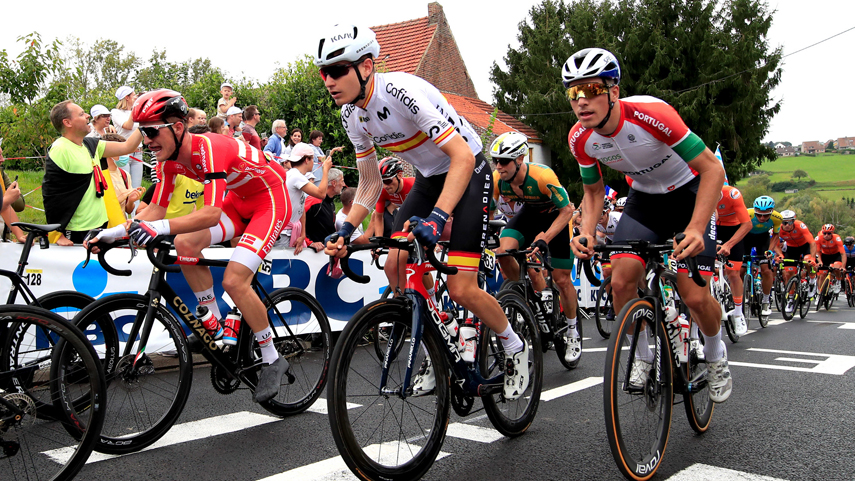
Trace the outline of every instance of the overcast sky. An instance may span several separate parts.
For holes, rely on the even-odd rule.
[[[307,2],[257,0],[226,3],[150,0],[146,2],[87,2],[72,4],[50,0],[35,3],[6,1],[3,28],[0,32],[0,47],[16,57],[20,50],[15,38],[37,30],[45,40],[65,39],[72,34],[91,46],[99,38],[113,39],[146,60],[154,48],[166,50],[170,62],[207,56],[217,66],[236,78],[244,75],[265,82],[275,69],[315,49],[320,35],[328,25],[347,22],[372,26],[398,22],[427,16],[427,0],[330,0]],[[855,78],[855,62],[852,55],[855,35],[852,31],[785,59],[782,83],[773,93],[775,99],[783,99],[782,110],[772,121],[766,140],[800,142],[855,135],[853,94],[849,92],[849,85]],[[479,96],[492,103],[493,84],[489,81],[489,68],[495,60],[501,64],[509,45],[517,46],[517,25],[540,0],[502,2],[475,0],[453,2],[440,0]],[[783,46],[785,55],[855,26],[855,0],[769,0],[769,6],[777,10],[770,34],[770,44]],[[714,145],[716,139],[705,139],[708,144]]]

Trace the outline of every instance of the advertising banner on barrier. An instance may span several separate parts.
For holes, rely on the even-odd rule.
[[[327,276],[328,256],[307,249],[297,255],[290,249],[273,249],[260,270],[259,280],[267,291],[289,286],[305,289],[319,301],[328,316],[333,331],[340,331],[351,317],[363,306],[379,298],[388,285],[384,272],[371,265],[371,254],[367,251],[355,253],[350,260],[351,269],[356,273],[371,276],[369,284],[359,284],[347,278],[335,279]],[[129,269],[133,274],[127,278],[109,275],[93,256],[88,266],[83,269],[86,253],[82,246],[65,247],[52,245],[48,250],[33,247],[24,274],[25,282],[37,297],[60,290],[73,290],[87,294],[97,299],[112,294],[129,292],[146,294],[153,267],[142,250],[132,261],[129,249],[113,249],[107,255],[108,262],[118,269]],[[579,278],[573,270],[580,308],[594,307],[598,289],[591,287],[584,275]],[[15,271],[22,248],[20,244],[0,243],[0,268]],[[197,304],[195,296],[180,273],[171,273],[166,276],[170,285],[189,307]],[[212,268],[214,287],[221,311],[224,315],[234,304],[222,288],[223,268]],[[205,257],[212,259],[229,259],[234,249],[210,248],[203,251]],[[490,290],[496,290],[502,285],[502,277],[495,268],[487,280]],[[0,292],[9,292],[12,282],[0,276]]]

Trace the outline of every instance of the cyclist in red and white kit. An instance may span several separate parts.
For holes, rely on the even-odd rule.
[[[459,116],[437,88],[421,78],[402,72],[375,73],[375,61],[381,50],[373,30],[352,25],[336,25],[319,43],[315,59],[326,87],[336,104],[342,107],[342,124],[355,148],[360,177],[355,201],[336,243],[328,242],[326,254],[345,256],[344,242],[376,203],[382,184],[379,173],[375,144],[394,152],[418,169],[414,185],[396,217],[394,236],[417,237],[427,248],[435,245],[453,212],[455,228],[451,231],[448,265],[457,267],[459,272],[447,278],[450,297],[473,313],[500,337],[506,354],[504,395],[509,401],[521,397],[529,385],[529,348],[513,329],[495,298],[478,288],[477,278],[481,254],[486,243],[488,202],[491,195],[492,177],[479,137],[465,119]],[[404,279],[405,253],[390,252],[385,267],[391,285],[396,286]],[[431,363],[427,357],[414,384],[414,395],[434,390],[435,378]],[[406,224],[415,226],[410,234],[402,231]]]
[[[254,333],[261,349],[263,365],[255,395],[255,401],[263,402],[278,394],[282,377],[289,369],[289,363],[280,356],[273,345],[266,309],[251,287],[251,281],[261,262],[268,254],[290,214],[290,204],[285,185],[286,172],[277,162],[272,162],[260,151],[241,141],[217,134],[191,134],[186,131],[187,104],[178,92],[162,88],[139,96],[133,108],[133,117],[143,134],[145,143],[156,155],[161,166],[163,180],[156,185],[152,204],[132,222],[99,232],[90,242],[106,241],[129,235],[141,246],[159,235],[176,235],[175,246],[179,256],[202,257],[202,248],[241,236],[223,277],[223,286]],[[208,267],[181,265],[182,271],[199,302],[214,315],[203,320],[208,334],[218,340],[224,334],[218,320],[222,318],[214,294],[212,276]],[[204,194],[205,207],[190,214],[169,220],[163,220],[178,174],[205,183]]]
[[[724,168],[699,137],[690,131],[676,111],[662,100],[647,95],[619,99],[620,68],[615,55],[603,49],[589,48],[577,52],[567,60],[562,71],[562,79],[575,114],[579,120],[570,131],[568,138],[570,149],[580,166],[584,187],[583,212],[599,212],[605,192],[600,163],[625,173],[631,188],[622,217],[614,235],[614,244],[620,244],[627,240],[642,239],[660,243],[680,232],[685,233],[685,239],[674,247],[674,255],[678,263],[678,287],[682,299],[691,310],[705,339],[704,354],[708,365],[707,376],[710,398],[715,402],[725,402],[732,390],[732,380],[727,361],[726,347],[721,338],[721,310],[707,287],[699,287],[689,279],[684,258],[697,255],[702,275],[711,275],[716,245],[714,212],[724,181]],[[617,312],[629,301],[637,296],[637,283],[644,273],[643,259],[629,253],[615,253],[611,255],[614,307]],[[592,256],[598,217],[586,215],[583,219],[580,236],[574,237],[571,243],[576,256],[586,260]],[[637,339],[638,347],[629,382],[640,386],[645,383],[653,361],[645,334]],[[587,237],[587,247],[578,241]]]

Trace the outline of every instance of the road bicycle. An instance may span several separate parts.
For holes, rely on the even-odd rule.
[[[553,279],[551,274],[554,269],[550,264],[549,248],[545,245],[540,245],[541,255],[537,255],[535,260],[530,256],[534,248],[522,249],[511,249],[495,257],[513,257],[520,267],[518,280],[506,280],[496,298],[501,298],[505,290],[514,290],[524,298],[534,316],[540,331],[541,350],[545,353],[551,348],[555,351],[561,364],[568,370],[572,370],[578,367],[582,355],[570,363],[565,360],[566,344],[564,334],[568,328],[561,306],[560,291],[553,283]],[[548,274],[546,278],[546,287],[540,294],[534,289],[532,281],[528,274],[528,269],[545,269]],[[581,338],[583,331],[581,319],[577,313],[577,330]]]
[[[797,265],[797,273],[788,280],[782,292],[784,297],[783,303],[784,307],[782,311],[783,318],[787,321],[792,320],[797,309],[802,320],[807,316],[810,308],[810,282],[806,275],[809,269],[813,272],[810,262],[806,260],[783,259],[781,262],[781,267],[788,265]],[[791,301],[793,305],[793,310],[789,311],[786,307]]]
[[[764,257],[753,255],[745,255],[743,259],[746,272],[743,281],[743,311],[747,327],[751,317],[757,318],[759,323],[763,328],[767,327],[769,319],[768,315],[762,315],[762,309],[763,293],[762,284],[761,265],[769,261]]]
[[[539,404],[542,379],[542,358],[538,328],[524,299],[515,291],[505,291],[498,301],[510,322],[529,350],[529,365],[517,369],[527,369],[530,381],[526,390],[513,400],[502,395],[506,367],[504,350],[496,334],[475,318],[475,338],[462,340],[474,344],[476,351],[473,363],[468,363],[440,316],[440,310],[424,289],[422,278],[427,271],[437,270],[447,275],[454,275],[457,269],[438,263],[432,249],[426,252],[418,241],[373,237],[369,244],[348,246],[347,255],[341,259],[342,270],[349,278],[362,283],[369,282],[369,277],[355,274],[348,266],[348,257],[355,251],[380,248],[401,249],[411,254],[406,266],[405,290],[396,289],[396,296],[376,301],[365,306],[348,322],[334,350],[327,398],[330,424],[336,445],[347,466],[361,480],[417,480],[428,471],[439,454],[444,441],[451,407],[461,416],[469,415],[474,398],[481,398],[487,415],[495,428],[506,436],[519,436],[527,430],[533,421]],[[429,357],[435,377],[435,389],[417,396],[413,395],[414,370],[424,363],[425,355]],[[389,338],[383,360],[378,360],[373,347],[361,343],[366,334],[377,327],[390,325]],[[405,350],[399,350],[397,344],[406,342]]]
[[[65,480],[73,478],[84,465],[98,439],[105,417],[106,384],[102,365],[96,352],[80,330],[57,314],[37,307],[20,305],[2,305],[0,309],[0,471],[4,480]]]
[[[835,293],[833,290],[835,285],[839,287],[839,283],[834,277],[835,273],[843,272],[843,268],[837,268],[833,266],[824,266],[817,272],[821,272],[825,271],[826,273],[819,285],[816,298],[816,311],[818,312],[823,305],[828,312],[838,296],[839,292]]]
[[[715,263],[715,270],[713,278],[710,283],[710,291],[714,299],[718,301],[721,307],[721,320],[724,327],[730,340],[734,343],[738,342],[740,336],[736,334],[735,319],[733,312],[735,305],[731,288],[727,280],[725,268],[733,266],[724,255],[718,254]]]
[[[783,267],[779,261],[773,257],[773,258],[770,262],[770,267],[774,273],[774,278],[771,293],[775,301],[776,309],[783,314],[786,302],[785,288],[786,284],[784,280]]]
[[[212,339],[194,313],[175,292],[166,279],[166,272],[180,272],[179,265],[226,267],[229,261],[170,255],[171,244],[157,236],[145,249],[154,268],[146,295],[123,293],[101,298],[80,312],[75,321],[85,323],[90,318],[110,317],[120,324],[128,324],[117,348],[122,353],[116,365],[106,373],[108,385],[107,421],[95,450],[111,454],[121,454],[138,451],[154,443],[168,431],[180,415],[189,396],[193,375],[193,353],[200,353],[211,365],[210,376],[213,387],[219,394],[231,394],[243,386],[254,393],[262,363],[259,348],[251,329],[247,325],[239,330],[236,346],[229,346]],[[304,290],[290,287],[267,292],[255,275],[251,284],[266,307],[277,351],[290,363],[290,369],[277,397],[259,404],[265,409],[278,416],[294,415],[305,411],[317,400],[325,386],[332,348],[329,322],[320,304]],[[107,251],[128,244],[128,239],[100,246],[98,258],[103,268],[113,275],[126,276],[132,272],[114,269],[105,258]],[[174,357],[155,356],[156,351],[175,351]]]
[[[853,288],[853,276],[855,276],[855,272],[852,266],[847,266],[843,282],[847,302],[850,307],[855,307],[855,288]]]
[[[646,286],[640,290],[640,297],[628,302],[616,317],[615,328],[609,342],[604,374],[604,405],[606,432],[613,457],[622,474],[628,479],[647,480],[654,475],[664,457],[670,430],[675,394],[681,394],[689,423],[693,430],[700,434],[708,431],[715,404],[710,400],[706,376],[706,367],[699,340],[689,334],[696,329],[676,321],[666,322],[664,306],[674,302],[675,307],[692,322],[689,312],[676,295],[668,296],[668,292],[677,292],[676,276],[662,261],[662,253],[672,251],[673,244],[652,244],[647,241],[627,241],[626,243],[594,247],[597,252],[632,252],[646,260],[645,276]],[[630,384],[630,374],[641,335],[649,336],[653,361],[651,370],[644,385],[636,387]],[[707,283],[701,278],[695,259],[686,258],[690,276],[697,285],[704,287]],[[588,265],[584,271],[592,282],[596,278]],[[675,241],[680,242],[682,234],[677,234]]]

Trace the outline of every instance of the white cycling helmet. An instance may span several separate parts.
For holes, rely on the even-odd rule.
[[[562,80],[565,88],[569,87],[570,83],[576,80],[598,78],[609,79],[613,81],[615,85],[619,84],[621,74],[619,64],[615,56],[610,52],[604,49],[598,48],[588,48],[575,53],[565,63],[562,70]]]
[[[515,159],[521,155],[525,155],[528,151],[527,137],[521,133],[515,132],[507,132],[498,136],[491,145],[490,150],[490,154],[491,158]]]
[[[355,62],[365,55],[370,53],[375,59],[379,55],[380,47],[374,32],[370,29],[347,24],[341,24],[333,26],[326,36],[320,39],[317,53],[314,62],[319,67],[330,65],[344,61]]]
[[[627,197],[620,197],[616,202],[615,206],[618,207],[625,207],[627,201]]]
[[[782,212],[781,213],[782,220],[794,220],[796,216],[795,212],[791,210],[786,210]]]

